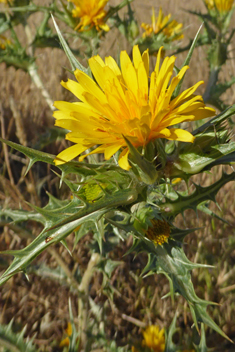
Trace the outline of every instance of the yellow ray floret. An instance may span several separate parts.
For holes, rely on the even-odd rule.
[[[210,10],[217,9],[221,14],[229,12],[232,9],[234,0],[205,0],[205,2],[207,6]]]
[[[153,325],[151,325],[146,327],[146,328],[143,332],[143,336],[141,352],[143,349],[143,347],[147,347],[148,350],[154,352],[164,352],[165,350],[165,334],[164,329],[160,330],[159,326]],[[132,347],[132,352],[139,352],[138,349],[133,346]]]
[[[105,31],[109,31],[109,26],[105,23],[104,19],[107,13],[104,9],[105,5],[107,4],[108,0],[67,0],[71,2],[75,5],[75,7],[72,12],[73,17],[78,18],[81,20],[76,28],[80,31],[88,30],[95,26],[98,31],[102,30],[101,29]]]
[[[3,3],[7,5],[10,4],[12,4],[13,0],[0,0],[0,3]]]
[[[151,25],[144,23],[140,26],[146,31],[142,34],[144,38],[155,34],[155,35],[161,32],[169,39],[173,40],[182,39],[184,36],[182,32],[182,23],[179,23],[175,20],[171,19],[171,14],[164,16],[163,11],[162,13],[162,8],[160,7],[158,16],[156,19],[154,8],[152,8],[152,10]]]
[[[89,65],[95,80],[79,70],[74,71],[77,82],[70,80],[61,84],[72,93],[81,101],[72,103],[58,101],[53,104],[58,110],[53,113],[56,120],[55,125],[62,127],[70,131],[65,137],[75,144],[60,153],[55,160],[56,166],[71,160],[88,149],[98,145],[90,154],[103,153],[106,160],[110,159],[117,151],[121,150],[118,161],[121,168],[128,170],[130,166],[128,160],[129,150],[123,137],[124,136],[136,147],[145,146],[152,140],[159,138],[189,142],[193,142],[194,138],[191,133],[182,129],[170,127],[182,122],[200,120],[214,115],[215,111],[211,108],[206,107],[201,96],[195,94],[196,88],[204,82],[202,80],[172,99],[172,95],[189,66],[184,66],[174,78],[173,73],[175,61],[175,56],[165,58],[160,66],[161,48],[158,53],[155,70],[149,75],[149,56],[147,50],[141,55],[138,46],[133,47],[133,64],[125,50],[120,53],[120,69],[112,57],[107,57],[104,62],[99,55],[89,58]],[[83,155],[78,159],[82,161],[87,155]]]

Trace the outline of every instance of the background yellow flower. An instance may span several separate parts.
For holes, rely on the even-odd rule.
[[[104,21],[104,17],[105,17],[107,13],[104,9],[105,5],[107,4],[108,0],[67,0],[72,2],[75,6],[75,7],[72,12],[74,18],[75,17],[76,17],[80,19],[80,21],[76,29],[80,31],[82,31],[90,29],[95,26],[98,31],[100,30],[109,31],[109,27]]]
[[[234,0],[205,0],[205,2],[208,8],[211,9],[216,9],[221,13],[225,13],[231,11],[233,4]]]
[[[153,34],[157,34],[161,32],[169,39],[175,40],[180,39],[182,39],[184,36],[182,32],[182,23],[179,23],[175,20],[171,19],[171,14],[164,16],[163,11],[162,13],[162,8],[160,7],[158,16],[156,19],[154,8],[152,8],[152,14],[151,21],[152,21],[151,25],[144,23],[142,23],[141,27],[145,29],[145,32],[143,33],[143,37],[149,36]]]
[[[147,346],[155,352],[164,352],[165,348],[165,340],[164,329],[162,329],[160,330],[159,326],[151,325],[150,324],[143,332],[143,343],[142,341],[143,346]]]

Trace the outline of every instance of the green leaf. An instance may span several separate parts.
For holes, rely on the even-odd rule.
[[[89,69],[86,69],[76,58],[73,54],[71,50],[65,40],[59,28],[56,23],[55,19],[54,18],[51,14],[53,22],[59,38],[61,44],[65,52],[65,53],[69,60],[73,71],[74,71],[77,69],[89,75]]]
[[[214,201],[216,203],[215,197],[218,191],[228,182],[235,180],[235,172],[229,174],[223,173],[221,179],[211,185],[207,187],[203,187],[199,185],[194,184],[196,189],[191,195],[185,196],[178,193],[178,198],[174,200],[167,199],[167,201],[159,207],[169,216],[172,215],[174,218],[178,214],[182,213],[187,209],[192,209],[196,211],[198,205],[208,200]]]
[[[54,160],[56,156],[51,154],[40,151],[27,147],[21,145],[4,139],[0,137],[0,141],[15,149],[19,151],[28,157],[29,157],[30,160],[26,173],[28,172],[35,162],[40,161],[44,162],[48,164],[54,165]],[[61,165],[55,166],[58,168],[63,172],[63,176],[64,176],[69,173],[75,173],[85,175],[94,175],[96,174],[95,169],[99,169],[100,165],[95,165],[77,162],[75,161],[73,162],[69,162]]]
[[[205,324],[210,327],[222,336],[230,341],[231,341],[226,335],[216,324],[209,316],[206,311],[208,305],[215,303],[207,301],[198,298],[195,292],[191,279],[190,271],[194,268],[196,268],[198,264],[190,262],[185,255],[182,248],[178,247],[172,247],[171,243],[160,246],[156,246],[156,258],[157,262],[156,271],[158,271],[160,267],[164,272],[168,274],[173,283],[174,291],[179,293],[185,298],[189,305],[193,320],[198,331],[198,323],[201,322]]]
[[[206,340],[205,327],[203,323],[201,325],[201,338],[199,346],[196,346],[196,351],[199,352],[207,352],[208,350],[206,343]]]
[[[59,242],[66,238],[69,234],[85,221],[93,219],[99,217],[107,212],[107,209],[102,209],[94,211],[93,212],[91,208],[89,213],[85,209],[80,212],[80,216],[76,220],[64,225],[59,228],[50,230],[46,226],[43,231],[39,234],[37,238],[33,241],[25,248],[21,250],[11,251],[5,251],[1,253],[14,255],[14,259],[12,263],[9,267],[3,274],[0,279],[0,285],[2,284],[12,277],[13,275],[26,269],[29,264],[42,252],[51,245]]]
[[[187,54],[187,56],[184,62],[181,67],[182,68],[187,65],[188,65],[190,61],[194,50],[198,40],[199,36],[199,34],[203,25],[201,25],[197,33],[196,34],[191,46]],[[185,74],[175,89],[173,93],[172,98],[173,99],[178,96],[185,76]]]
[[[151,162],[144,158],[125,136],[123,134],[123,137],[129,149],[132,156],[132,160],[133,160],[136,165],[137,163],[139,173],[141,180],[147,184],[152,185],[157,180],[158,176],[155,165]]]
[[[214,217],[220,220],[221,221],[222,221],[230,226],[231,226],[228,221],[227,221],[221,217],[219,216],[208,208],[208,202],[206,201],[202,203],[197,206],[197,209],[211,216],[212,217]]]
[[[165,351],[163,352],[173,352],[177,351],[177,347],[175,343],[173,341],[173,335],[177,332],[176,323],[177,315],[177,311],[174,316],[173,320],[170,326],[168,331],[166,333],[166,344]]]
[[[5,347],[5,351],[12,352],[37,352],[37,348],[33,345],[33,342],[34,338],[25,340],[24,337],[26,330],[26,325],[20,333],[15,333],[12,328],[14,319],[13,321],[13,318],[10,323],[7,325],[0,325],[0,345],[1,347]]]

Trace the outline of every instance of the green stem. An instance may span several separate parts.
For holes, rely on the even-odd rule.
[[[132,2],[134,1],[132,0],[123,0],[120,4],[110,9],[107,14],[105,18],[104,19],[105,22],[116,13],[124,7],[131,3]]]
[[[211,96],[212,98],[211,93],[212,89],[216,86],[218,80],[218,76],[220,69],[221,68],[216,68],[211,70],[208,82],[203,97],[205,103],[210,102]]]

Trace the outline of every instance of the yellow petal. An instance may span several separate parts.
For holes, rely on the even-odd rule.
[[[166,138],[170,140],[176,140],[180,141],[193,143],[195,138],[191,133],[185,130],[176,128],[171,128],[170,130],[169,128],[170,134],[170,136]]]
[[[135,45],[133,48],[133,60],[135,69],[137,70],[140,64],[141,62],[142,64],[142,57],[140,51],[138,47],[138,45]]]
[[[77,69],[74,73],[81,86],[83,87],[84,91],[88,92],[93,95],[96,96],[99,101],[104,104],[108,102],[107,101],[105,95],[102,91],[94,81],[94,80],[89,77],[88,75],[81,71]]]
[[[55,163],[55,165],[60,165],[73,159],[80,154],[90,147],[89,145],[87,146],[75,144],[75,145],[72,146],[66,149],[57,155],[54,161]]]
[[[83,101],[83,96],[84,90],[82,86],[78,83],[72,80],[68,79],[68,81],[67,82],[61,81],[61,85],[65,88],[73,93],[76,97],[82,101]]]
[[[142,59],[144,64],[147,76],[149,76],[149,58],[148,49],[144,51],[142,55]]]
[[[110,56],[108,57],[106,57],[105,60],[106,65],[110,68],[117,77],[120,76],[121,76],[121,72],[120,69],[117,64],[115,60]]]
[[[105,145],[102,145],[96,148],[96,149],[91,152],[79,157],[79,161],[82,161],[89,155],[100,153],[104,153],[105,149]]]
[[[106,146],[104,154],[105,156],[105,160],[109,160],[118,150],[122,147],[123,143],[122,141],[118,141],[117,143],[114,143],[109,146]]]
[[[129,170],[131,166],[130,165],[128,161],[129,149],[127,148],[125,148],[121,153],[119,156],[118,162],[120,167],[125,170]]]
[[[92,73],[94,76],[97,82],[104,92],[106,84],[104,78],[103,67],[105,66],[103,62],[103,65],[101,64],[99,58],[98,60],[97,56],[96,56],[89,59],[89,65],[91,69]]]
[[[122,74],[123,77],[126,85],[129,91],[133,92],[134,96],[137,96],[138,84],[137,79],[136,72],[130,59],[126,51],[122,51],[120,55],[120,59]]]

